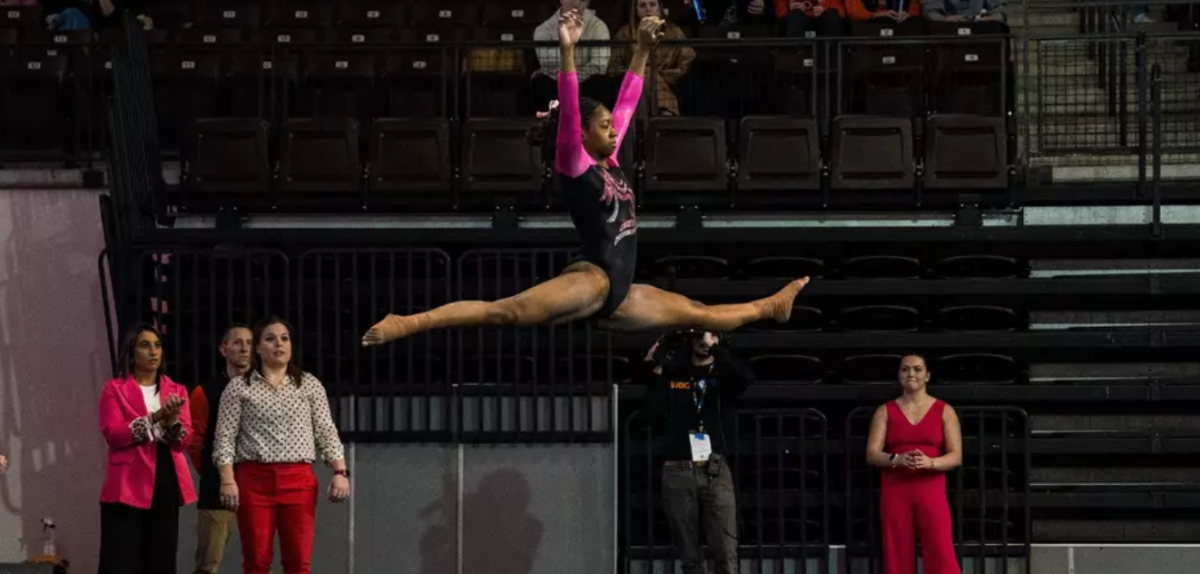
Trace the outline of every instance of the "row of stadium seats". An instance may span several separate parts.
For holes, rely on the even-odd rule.
[[[1009,175],[1007,131],[1002,119],[965,116],[933,116],[924,122],[923,148],[917,148],[912,121],[902,118],[847,116],[834,119],[828,149],[824,154],[818,122],[811,119],[780,117],[747,117],[729,131],[724,119],[658,118],[635,123],[618,156],[630,180],[652,197],[655,192],[725,192],[732,187],[744,192],[809,190],[846,189],[905,190],[920,183],[928,189],[1004,189]],[[534,120],[475,118],[453,127],[448,121],[389,118],[374,119],[367,131],[366,153],[359,152],[364,142],[358,121],[341,118],[288,119],[273,133],[265,119],[207,119],[196,122],[183,183],[189,196],[235,194],[266,197],[274,185],[281,197],[318,194],[351,196],[357,202],[359,191],[373,194],[423,192],[450,200],[453,188],[466,195],[512,194],[540,202],[549,170],[543,151],[526,140]]]

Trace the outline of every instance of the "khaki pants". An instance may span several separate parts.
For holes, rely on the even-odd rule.
[[[200,509],[197,515],[197,541],[195,574],[218,574],[225,548],[233,532],[237,519],[237,514],[229,510],[209,509]]]

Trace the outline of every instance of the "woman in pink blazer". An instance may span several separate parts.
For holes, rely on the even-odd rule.
[[[108,460],[101,495],[101,544],[99,574],[175,574],[179,507],[197,500],[185,454],[191,425],[189,409],[183,407],[188,391],[165,375],[162,345],[159,333],[151,325],[138,325],[125,334],[120,353],[120,376],[104,386],[99,405],[99,424],[108,447]]]

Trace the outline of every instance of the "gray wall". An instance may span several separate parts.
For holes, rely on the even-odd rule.
[[[355,445],[351,451],[353,468],[354,572],[358,574],[405,572],[416,574],[453,574],[457,573],[460,485],[462,505],[462,572],[497,574],[612,574],[614,566],[614,511],[615,489],[611,446],[464,446],[461,450],[450,445]],[[312,570],[325,574],[348,573],[350,504],[336,505],[323,500],[319,503],[316,547]],[[188,506],[181,519],[179,572],[191,572],[195,542],[195,510]],[[222,573],[240,573],[240,545],[234,539],[223,563]],[[329,471],[323,468],[318,472],[324,486],[328,482]]]

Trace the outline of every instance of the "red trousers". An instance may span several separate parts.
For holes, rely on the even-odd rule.
[[[311,463],[286,463],[270,464],[245,461],[235,466],[235,476],[239,492],[238,523],[243,556],[243,574],[270,574],[273,558],[274,537],[278,529],[284,574],[311,574],[311,558],[314,539],[315,515],[319,486]]]
[[[918,534],[921,544],[924,574],[961,574],[954,549],[951,516],[946,494],[945,474],[904,475],[908,470],[884,471],[881,483],[881,513],[884,574],[916,574],[916,551]]]

